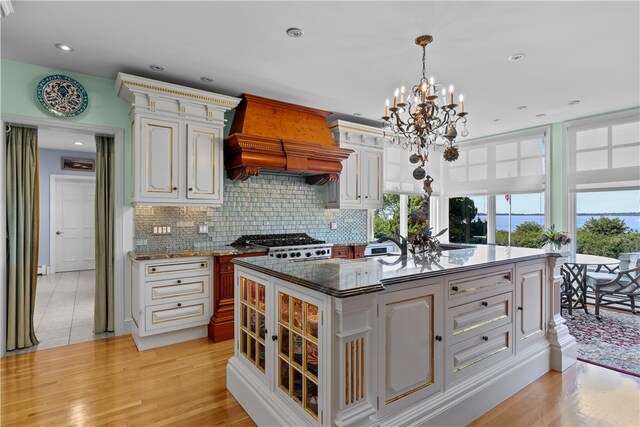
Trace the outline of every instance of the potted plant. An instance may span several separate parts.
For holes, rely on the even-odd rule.
[[[546,248],[547,252],[568,253],[569,251],[569,244],[571,243],[571,239],[568,233],[563,231],[559,231],[555,230],[555,225],[552,225],[551,227],[544,230],[541,236],[541,246]]]

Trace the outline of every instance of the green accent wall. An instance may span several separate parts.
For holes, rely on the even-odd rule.
[[[1,60],[0,65],[1,83],[0,106],[0,113],[24,116],[61,122],[72,122],[90,125],[105,126],[124,129],[124,199],[128,204],[128,198],[131,193],[131,146],[130,123],[128,117],[129,105],[118,97],[114,88],[114,80],[49,68],[7,60]],[[41,79],[52,74],[63,74],[73,78],[83,85],[89,96],[89,103],[87,109],[79,116],[71,118],[62,118],[51,115],[43,109],[36,97],[36,86]]]

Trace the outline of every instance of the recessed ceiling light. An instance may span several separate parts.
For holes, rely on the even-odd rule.
[[[543,117],[547,115],[544,113],[538,113],[540,114],[536,114],[535,117]]]
[[[527,55],[523,53],[517,53],[508,57],[509,61],[518,61],[522,59]]]
[[[75,144],[73,145],[82,146],[85,144],[83,142],[77,141],[73,143]]]
[[[355,112],[357,113],[353,113],[354,116],[362,116],[362,113],[361,113]]]
[[[69,52],[74,50],[72,47],[66,44],[62,43],[56,43],[55,46],[56,47],[61,50]]]
[[[304,33],[303,30],[302,30],[298,28],[292,27],[293,28],[289,28],[286,30],[286,34],[291,37],[296,38],[303,36]]]
[[[497,119],[493,119],[493,122],[498,122],[502,119],[499,118],[495,118]]]
[[[569,102],[568,105],[575,105],[580,103],[580,100],[573,100]]]
[[[517,106],[516,109],[519,110],[523,110],[529,108],[525,105],[520,105],[522,106]]]
[[[214,79],[210,77],[206,77],[204,76],[200,78],[200,80],[206,83],[210,83],[214,81]]]
[[[151,70],[160,72],[165,70],[165,68],[163,66],[151,64],[149,67]]]

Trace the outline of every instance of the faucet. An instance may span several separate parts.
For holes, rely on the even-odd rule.
[[[402,236],[398,233],[395,234],[397,235],[399,240],[389,237],[382,237],[377,240],[378,243],[382,243],[386,241],[390,241],[394,243],[400,248],[402,257],[407,255],[407,245],[408,243],[406,238]]]

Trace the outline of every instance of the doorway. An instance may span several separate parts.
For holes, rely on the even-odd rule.
[[[50,175],[50,201],[49,206],[50,218],[49,257],[52,272],[57,273],[95,269],[95,177],[91,176],[86,177],[58,175]],[[41,196],[41,205],[45,202]]]
[[[95,280],[94,270],[83,270],[93,268],[94,246],[90,241],[94,238],[88,234],[77,236],[76,242],[84,240],[85,245],[92,251],[82,250],[77,253],[74,260],[66,254],[65,248],[51,250],[51,245],[55,243],[55,239],[49,239],[52,232],[63,231],[60,235],[67,234],[67,230],[54,230],[55,226],[40,232],[39,250],[53,253],[53,258],[62,258],[55,253],[65,252],[64,263],[79,262],[79,265],[59,266],[54,259],[38,263],[39,271],[42,275],[38,277],[37,289],[42,295],[37,295],[33,322],[40,338],[46,330],[62,329],[71,323],[70,327],[81,327],[72,333],[71,328],[67,338],[50,339],[46,344],[42,338],[39,345],[9,353],[32,351],[102,337],[93,335],[93,323]],[[2,115],[3,126],[10,130],[10,125],[31,127],[39,129],[81,134],[90,139],[90,144],[95,148],[95,135],[112,135],[115,143],[115,173],[114,180],[115,190],[113,258],[114,333],[108,335],[122,335],[130,332],[130,325],[124,314],[126,289],[130,284],[126,280],[124,259],[126,252],[132,249],[132,243],[123,238],[125,228],[131,230],[133,217],[131,210],[123,204],[123,193],[124,133],[122,129],[72,123],[62,123],[54,120],[38,119],[29,117]],[[7,312],[6,299],[6,281],[2,282],[0,293],[0,356],[5,356],[7,325],[4,321]],[[58,312],[58,319],[53,320],[45,316],[48,308],[53,308],[57,300],[65,307]],[[52,193],[70,192],[57,185],[52,186],[48,175],[46,185],[41,185],[41,189],[45,187]],[[86,219],[85,223],[92,222],[88,216],[94,213],[93,209],[82,209],[82,214],[74,211],[75,219]],[[6,212],[3,208],[0,214],[1,236],[5,239]],[[72,192],[79,199],[79,193],[87,196],[88,186],[77,186]],[[4,275],[7,269],[4,247],[0,259],[0,271]],[[6,138],[3,134],[1,159],[4,163],[6,146]],[[5,185],[0,186],[0,199],[4,202],[7,196]],[[55,217],[55,210],[49,211],[48,200],[46,218],[49,219],[51,212]],[[76,304],[82,300],[90,302],[82,307]],[[86,153],[76,153],[76,157],[86,157]],[[3,185],[6,177],[0,177],[0,181]],[[38,148],[52,148],[40,144]],[[64,226],[68,228],[72,223],[67,222]],[[94,188],[95,184],[92,180],[90,187]],[[41,211],[41,218],[46,215]],[[47,242],[43,241],[46,236]]]

